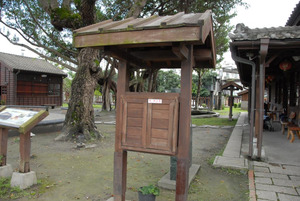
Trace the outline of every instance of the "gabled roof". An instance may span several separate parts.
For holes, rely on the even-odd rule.
[[[174,15],[166,16],[151,16],[147,18],[129,18],[119,21],[108,20],[95,24],[75,30],[74,31],[73,43],[76,48],[93,47],[102,48],[107,55],[128,61],[133,66],[139,68],[177,68],[181,66],[181,61],[186,55],[187,50],[186,45],[193,45],[193,50],[195,61],[195,67],[202,68],[214,68],[216,63],[216,54],[213,30],[212,14],[209,10],[203,13],[193,13],[185,14],[182,12]]]
[[[16,55],[5,53],[0,52],[0,61],[1,65],[5,65],[5,66],[14,70],[18,70],[35,72],[53,74],[62,75],[66,76],[66,74],[60,69],[51,64],[45,60],[34,58]]]
[[[238,96],[240,96],[248,93],[248,89],[243,91],[242,91],[238,93]]]
[[[233,40],[258,40],[263,38],[276,39],[291,39],[300,38],[300,26],[295,26],[279,27],[263,28],[259,28],[251,29],[242,23],[236,25],[236,29],[233,33],[229,33],[229,37]]]
[[[242,90],[243,88],[243,87],[237,84],[233,81],[229,81],[231,82],[228,82],[221,86],[221,90],[230,90],[231,87],[233,87],[233,90]]]

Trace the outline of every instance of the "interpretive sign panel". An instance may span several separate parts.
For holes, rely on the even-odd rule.
[[[29,120],[39,112],[33,111],[23,110],[19,109],[7,108],[7,109],[1,112],[0,113],[0,125],[6,126],[9,127],[18,128],[23,124]]]
[[[1,108],[0,117],[0,127],[10,128],[14,128],[19,130],[20,133],[24,133],[30,130],[31,129],[39,122],[47,116],[48,116],[48,112],[43,110],[38,112],[39,111],[33,111],[20,109],[10,108]]]

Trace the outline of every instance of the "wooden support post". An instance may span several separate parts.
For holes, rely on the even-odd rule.
[[[30,162],[29,164],[30,158],[30,152],[31,146],[30,135],[30,131],[28,131],[28,132],[20,134],[20,161],[19,172],[23,173],[27,173],[30,172]]]
[[[231,86],[230,89],[230,93],[229,104],[230,108],[229,115],[229,120],[232,121],[232,116],[233,116],[232,112],[233,102],[233,86]]]
[[[259,98],[259,78],[258,71],[256,75],[256,80],[255,95],[255,137],[258,138],[259,132],[259,120],[260,122],[259,113],[259,103],[260,105]],[[259,67],[258,70],[259,72]]]
[[[194,62],[193,53],[193,46],[189,46],[188,59],[181,62],[181,88],[180,99],[179,136],[178,145],[177,166],[176,189],[176,201],[187,201],[189,172],[190,156],[189,152],[190,148],[190,132],[191,110],[191,102],[192,80],[192,74]]]
[[[259,133],[257,141],[257,146],[258,150],[257,155],[258,158],[261,158],[262,151],[263,131],[263,125],[264,105],[264,101],[265,81],[265,61],[267,56],[269,44],[269,39],[261,39],[260,43],[260,57],[259,82]]]
[[[122,118],[121,110],[122,104],[122,98],[121,98],[125,93],[125,91],[128,91],[128,85],[129,81],[128,70],[127,62],[122,60],[120,60],[120,64],[118,70],[118,79],[117,92],[116,123],[115,148],[114,159],[114,201],[125,201],[126,186],[127,164],[127,151],[122,150],[121,145],[122,138],[121,134],[122,130],[121,126]]]
[[[0,161],[0,166],[4,166],[6,165],[7,155],[7,149],[8,133],[8,129],[6,128],[0,128],[0,158],[1,156]]]

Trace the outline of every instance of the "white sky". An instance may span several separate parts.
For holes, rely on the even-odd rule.
[[[241,8],[242,7],[237,8],[238,15],[231,22],[232,25],[236,25],[238,23],[243,23],[250,28],[276,27],[281,26],[285,26],[286,23],[290,15],[294,9],[299,0],[243,0],[251,6],[247,9]],[[26,56],[30,56],[35,57],[34,54],[27,50],[18,46],[14,46],[9,43],[3,36],[0,36],[0,52],[12,53],[13,54],[22,55],[22,52]],[[225,63],[233,63],[230,56],[230,53],[225,53]]]

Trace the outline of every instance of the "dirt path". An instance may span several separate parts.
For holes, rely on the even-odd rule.
[[[35,200],[42,201],[64,201],[83,200],[104,201],[112,196],[113,190],[113,159],[115,126],[102,124],[98,126],[100,131],[106,136],[101,142],[92,142],[89,144],[96,144],[96,147],[88,149],[75,149],[75,144],[68,142],[54,142],[54,139],[59,133],[39,134],[32,138],[32,153],[34,157],[31,160],[31,169],[37,173],[37,178],[50,183],[45,189],[45,192],[38,197],[34,196],[32,198],[26,197],[19,199],[19,201]],[[224,147],[230,135],[232,129],[193,128],[193,163],[197,164],[201,164],[201,168],[196,177],[189,190],[189,201],[218,201],[231,200],[235,201],[248,200],[248,195],[247,176],[243,174],[236,175],[236,171],[227,171],[214,168],[209,164],[209,160]],[[156,184],[161,177],[169,171],[169,157],[167,156],[129,152],[128,157],[128,174],[126,199],[137,200],[137,187],[151,183]],[[8,153],[8,163],[17,169],[18,157],[18,149],[19,143],[16,137],[9,138]],[[161,195],[157,197],[156,201],[172,201],[175,197],[175,192],[167,190],[161,189]]]

